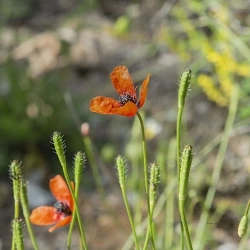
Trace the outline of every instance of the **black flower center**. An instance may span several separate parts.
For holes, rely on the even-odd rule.
[[[70,216],[72,213],[69,206],[65,203],[59,201],[55,203],[54,206],[57,210],[57,212],[62,213],[66,216]]]
[[[135,95],[132,95],[128,93],[123,93],[125,94],[120,95],[118,99],[118,100],[122,107],[123,106],[128,102],[130,101],[132,102],[138,106],[139,106],[139,102],[137,100]]]

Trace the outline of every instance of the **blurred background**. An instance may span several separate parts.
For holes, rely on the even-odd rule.
[[[166,157],[170,139],[174,137],[177,111],[178,80],[181,74],[187,67],[193,71],[192,89],[189,93],[184,118],[184,144],[190,143],[195,147],[196,157],[200,157],[192,172],[190,180],[191,196],[204,198],[209,186],[220,140],[211,145],[211,141],[223,132],[228,112],[229,101],[235,84],[240,85],[240,99],[235,123],[230,139],[213,209],[222,211],[220,218],[214,222],[216,229],[207,239],[207,249],[237,249],[239,239],[237,235],[237,225],[249,197],[250,141],[250,2],[246,0],[233,1],[223,0],[208,1],[186,0],[153,1],[121,0],[0,0],[0,221],[0,225],[6,225],[6,230],[0,230],[0,243],[3,249],[9,249],[11,233],[10,226],[13,212],[11,183],[7,167],[14,158],[23,162],[24,174],[30,184],[30,202],[31,208],[53,202],[48,187],[48,179],[62,172],[51,143],[51,135],[55,130],[62,133],[66,142],[66,155],[70,169],[74,155],[78,150],[85,152],[86,144],[81,129],[82,123],[87,123],[87,133],[92,143],[94,160],[98,167],[106,194],[104,202],[99,196],[88,160],[83,176],[82,187],[82,213],[87,225],[87,236],[91,249],[121,249],[130,233],[130,229],[119,191],[113,159],[119,154],[126,155],[130,170],[134,158],[140,158],[140,131],[134,118],[98,115],[89,111],[89,101],[98,94],[118,98],[109,78],[110,73],[117,65],[127,65],[136,86],[140,86],[147,73],[151,74],[147,100],[143,108],[149,152],[149,162],[156,161],[160,151]],[[67,229],[51,234],[47,233],[47,228],[36,228],[41,249],[64,249]],[[194,220],[198,218],[200,209],[196,205],[193,214]],[[212,146],[210,152],[200,156],[207,145]],[[77,249],[78,240],[76,232],[74,241]],[[27,238],[26,243],[31,244]]]

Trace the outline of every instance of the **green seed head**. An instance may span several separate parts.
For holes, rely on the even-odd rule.
[[[12,161],[9,167],[10,178],[14,181],[15,180],[22,180],[23,178],[23,170],[21,162],[18,162],[17,160],[13,160],[15,161]]]
[[[56,153],[62,166],[66,168],[66,164],[65,149],[65,143],[62,136],[59,132],[54,132],[52,136],[52,139]]]
[[[241,237],[245,235],[247,231],[248,225],[248,217],[245,215],[244,215],[241,220],[238,227],[238,233],[239,237]]]
[[[28,218],[29,214],[28,200],[27,187],[27,182],[24,180],[21,181],[20,197],[22,208],[24,216],[27,216]]]
[[[186,69],[182,75],[180,79],[179,87],[178,98],[178,108],[183,108],[185,103],[186,95],[187,97],[187,92],[189,88],[192,75],[192,73],[190,69]]]
[[[10,175],[11,180],[12,178],[13,184],[13,193],[14,199],[15,201],[19,201],[20,195],[21,181],[22,183],[23,177],[23,169],[21,163],[15,160],[11,162],[9,169]]]
[[[187,145],[184,149],[183,153],[182,154],[181,162],[180,177],[179,195],[179,199],[181,200],[185,200],[187,191],[187,187],[189,179],[189,175],[192,162],[193,149],[191,145]]]
[[[75,181],[76,185],[78,183],[80,183],[81,178],[83,170],[84,170],[84,166],[86,159],[86,158],[85,154],[81,152],[77,152],[74,159],[74,167]]]
[[[150,211],[152,214],[155,205],[156,197],[156,190],[157,192],[158,185],[160,181],[160,170],[159,166],[155,163],[154,163],[150,166],[150,170],[149,187],[149,199]]]
[[[22,219],[14,219],[12,222],[13,235],[15,244],[16,245],[16,249],[19,250],[23,250],[24,248],[23,230],[23,227],[24,223]]]
[[[125,158],[119,155],[119,157],[118,155],[115,161],[117,163],[115,164],[118,171],[118,178],[121,189],[123,189],[125,186],[125,182],[127,169],[126,162]]]

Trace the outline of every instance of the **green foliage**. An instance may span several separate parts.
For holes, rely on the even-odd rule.
[[[7,173],[6,169],[10,158],[23,159],[25,168],[45,165],[48,161],[50,170],[54,171],[59,164],[51,153],[51,146],[48,142],[52,131],[62,131],[66,138],[68,152],[64,153],[63,144],[57,152],[63,154],[61,161],[65,172],[70,164],[66,161],[66,155],[84,147],[91,178],[85,178],[84,184],[92,191],[96,188],[103,200],[109,194],[105,186],[115,189],[109,178],[105,179],[102,175],[111,170],[110,166],[114,164],[114,157],[124,148],[127,159],[125,168],[124,158],[117,157],[116,162],[122,164],[118,177],[122,186],[125,203],[135,240],[138,250],[146,234],[145,248],[155,247],[157,249],[180,249],[182,245],[178,212],[175,202],[177,192],[178,172],[176,165],[180,162],[180,154],[186,141],[187,126],[181,126],[181,118],[177,131],[184,133],[183,140],[178,137],[168,141],[172,136],[169,121],[175,119],[175,113],[169,114],[169,107],[153,107],[151,113],[145,111],[145,116],[167,121],[167,126],[158,133],[150,134],[145,126],[145,134],[142,121],[144,117],[139,117],[141,124],[135,119],[130,138],[129,134],[123,134],[117,124],[115,133],[109,133],[110,124],[104,126],[102,131],[96,131],[94,125],[87,135],[80,135],[75,124],[79,121],[88,121],[89,113],[85,114],[89,104],[88,93],[79,90],[79,86],[69,86],[77,71],[85,76],[92,68],[78,68],[73,72],[70,63],[58,69],[53,69],[35,78],[29,74],[29,60],[12,60],[10,47],[7,61],[1,62],[0,77],[0,174]],[[134,25],[138,20],[132,14],[122,13],[107,29],[115,38],[138,41],[146,38],[148,52],[140,57],[140,61],[144,60],[146,55],[146,64],[160,53],[169,50],[179,57],[182,63],[181,68],[191,67],[194,75],[192,86],[196,84],[209,100],[222,107],[226,116],[231,99],[235,93],[235,86],[240,85],[239,106],[234,108],[230,126],[215,138],[205,138],[207,144],[202,150],[200,143],[194,156],[194,168],[188,164],[188,175],[180,188],[188,202],[182,204],[181,211],[185,214],[190,232],[189,241],[196,243],[194,249],[216,248],[218,244],[214,236],[213,230],[220,227],[220,219],[230,210],[239,217],[239,200],[236,207],[223,201],[221,207],[215,197],[220,175],[223,175],[222,167],[226,166],[228,140],[237,135],[233,123],[237,113],[238,125],[247,124],[242,120],[250,118],[250,65],[250,43],[244,25],[248,24],[249,20],[238,20],[231,1],[208,1],[184,0],[176,3],[164,18],[161,11],[152,14],[163,19],[148,32],[142,31],[133,33]],[[14,1],[4,0],[0,8],[0,22],[4,23],[18,19],[32,16],[32,1],[19,0],[20,8],[13,8]],[[99,1],[76,1],[72,12],[68,13],[67,17],[78,16],[71,20],[74,28],[83,25],[80,21],[82,14],[99,7]],[[161,167],[161,181],[158,186],[159,173],[155,174],[157,179],[148,174],[148,159],[157,154],[157,164],[152,165]],[[68,59],[71,51],[71,41],[60,41],[60,55]],[[85,155],[76,155],[74,166],[80,168],[75,173],[79,184]],[[73,105],[76,110],[69,110],[64,98],[66,92],[71,94],[71,87],[77,91],[72,94]],[[239,228],[239,236],[249,237],[247,230],[247,218],[245,214]],[[179,87],[183,98],[177,102],[183,109],[189,88],[186,84],[185,88]],[[200,118],[188,114],[188,118],[191,125],[202,122]],[[153,212],[149,218],[150,224],[148,233],[146,220],[147,204]],[[157,70],[151,74],[156,80],[150,83],[157,95]],[[132,249],[134,243],[129,237],[123,249]],[[191,71],[186,71],[184,75],[189,83],[191,77]],[[200,138],[189,138],[190,142],[195,146]],[[132,54],[126,62],[137,64]],[[132,5],[140,6],[140,1],[127,1]],[[206,157],[211,153],[211,165],[207,164]],[[93,124],[100,122],[103,118],[93,118]],[[222,121],[220,129],[222,129],[225,122],[224,117],[219,117]],[[120,134],[117,141],[112,143],[116,134]],[[176,159],[176,146],[180,152]],[[79,185],[74,193],[78,197]],[[152,24],[152,20],[146,16],[148,22]],[[204,137],[207,131],[204,123]],[[143,142],[141,147],[141,128]],[[241,148],[237,150],[241,157]],[[146,151],[146,143],[150,145]],[[215,149],[219,146],[219,154]],[[167,137],[162,136],[167,131]],[[15,39],[22,40],[21,36]],[[92,40],[96,41],[98,35]],[[152,35],[151,41],[148,34]]]
[[[4,22],[10,19],[23,18],[27,17],[26,16],[31,14],[32,9],[33,5],[32,4],[32,0],[18,0],[18,8],[13,7],[16,6],[16,1],[14,0],[3,0],[1,1],[0,12],[0,22]]]
[[[0,70],[1,80],[0,97],[0,107],[1,117],[0,130],[1,138],[0,145],[2,160],[0,163],[0,171],[5,171],[6,161],[9,155],[13,155],[24,158],[24,155],[34,154],[37,150],[39,151],[45,146],[45,153],[49,152],[49,147],[44,145],[44,138],[50,138],[52,130],[60,129],[61,131],[65,131],[66,136],[71,135],[70,150],[71,152],[75,146],[81,144],[73,139],[76,133],[75,126],[72,121],[63,98],[65,85],[67,77],[67,71],[63,72],[52,72],[43,76],[38,79],[33,79],[27,75],[27,66],[10,60],[3,65]],[[41,161],[45,160],[42,157]]]
[[[245,35],[243,31],[246,24],[237,14],[234,8],[232,8],[233,2],[224,0],[222,1],[183,1],[175,6],[168,17],[168,21],[160,26],[157,33],[158,42],[165,42],[168,47],[179,56],[184,65],[189,65],[192,69],[197,79],[197,84],[210,100],[214,102],[219,106],[228,107],[233,88],[235,84],[245,85],[245,81],[249,78],[250,74],[250,45],[249,40],[244,39]],[[244,92],[243,95],[248,98],[239,108],[243,112],[244,119],[248,113],[245,109],[246,103],[249,107],[250,93],[243,87]],[[242,5],[246,4],[243,0]]]

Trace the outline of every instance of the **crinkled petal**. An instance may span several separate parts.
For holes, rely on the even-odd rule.
[[[126,94],[130,94],[131,96],[136,97],[136,93],[134,85],[128,70],[125,66],[118,66],[111,72],[110,77],[114,87],[120,96],[121,95]]]
[[[131,117],[135,115],[138,110],[138,107],[133,102],[129,102],[127,103],[123,106],[119,108],[116,108],[112,109],[113,114],[115,114],[125,116]]]
[[[49,206],[41,206],[33,210],[30,216],[30,220],[32,224],[43,226],[53,224],[58,222],[62,219],[61,215],[57,213],[57,209],[55,207]]]
[[[146,78],[144,80],[142,84],[141,90],[140,93],[140,99],[139,108],[143,106],[145,102],[147,95],[147,87],[149,82],[150,74],[148,74]]]
[[[90,103],[90,109],[93,113],[94,112],[102,114],[114,114],[113,111],[114,108],[118,108],[120,107],[120,103],[114,99],[109,97],[100,96],[96,96],[98,97],[93,98]]]
[[[50,189],[52,193],[56,199],[57,200],[64,203],[68,204],[71,209],[73,208],[73,203],[74,205],[73,199],[70,192],[68,187],[65,181],[61,175],[56,175],[55,177],[50,180]]]
[[[66,217],[58,223],[49,229],[49,232],[52,232],[57,228],[68,225],[71,221],[72,217],[73,216],[68,216]]]

